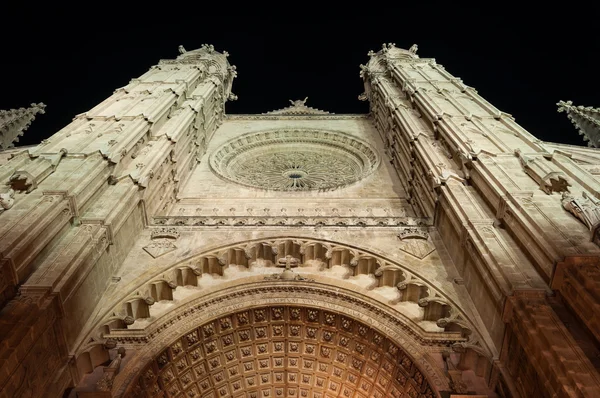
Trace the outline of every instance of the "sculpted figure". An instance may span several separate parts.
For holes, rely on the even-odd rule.
[[[179,45],[178,50],[180,54],[182,54],[186,53],[186,50],[183,45]]]
[[[6,193],[2,194],[0,194],[0,214],[4,211],[9,209],[13,206],[14,202],[14,191],[15,190],[11,189]]]
[[[600,201],[590,198],[584,191],[581,197],[576,198],[569,192],[567,191],[562,193],[562,206],[588,227],[591,231],[600,220]]]
[[[417,44],[413,44],[409,49],[409,52],[413,54],[416,54],[418,49],[418,45]]]
[[[307,97],[303,100],[298,100],[292,101],[294,100],[289,100],[292,105],[295,106],[305,106],[305,104],[307,100],[308,97]]]

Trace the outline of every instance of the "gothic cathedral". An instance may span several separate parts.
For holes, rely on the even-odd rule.
[[[419,58],[416,45],[405,51],[388,42],[360,68],[365,90],[358,98],[369,102],[370,114],[334,114],[311,107],[308,99],[294,99],[277,110],[261,114],[225,114],[226,103],[237,98],[231,91],[237,68],[210,44],[162,61],[37,146],[4,149],[0,158],[0,397],[263,398],[301,398],[600,397],[600,149],[541,142],[432,59]],[[576,106],[561,101],[561,107],[597,145],[594,126]]]

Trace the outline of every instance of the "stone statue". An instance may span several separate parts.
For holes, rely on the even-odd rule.
[[[13,206],[14,202],[14,191],[15,190],[11,189],[6,193],[2,194],[0,194],[0,214],[4,211],[9,209]]]
[[[417,44],[413,44],[409,49],[409,52],[412,54],[416,54],[418,49],[418,45]]]
[[[308,97],[304,97],[306,98],[303,100],[298,100],[292,101],[294,100],[289,100],[292,105],[293,106],[302,107],[300,106],[305,106],[306,100],[307,102]]]
[[[187,52],[183,45],[179,45],[178,49],[180,54],[183,54]]]
[[[443,352],[442,357],[444,361],[444,370],[449,380],[450,387],[453,393],[462,394],[467,392],[467,386],[462,380],[462,371],[458,370],[452,361],[449,352]]]
[[[591,230],[593,230],[595,225],[600,221],[600,201],[596,199],[589,197],[584,190],[581,197],[577,198],[567,191],[562,193],[562,200],[561,202],[564,209],[565,209],[575,216]]]
[[[114,379],[119,372],[121,365],[122,359],[126,354],[125,347],[120,347],[117,351],[117,355],[111,362],[108,366],[104,367],[104,372],[101,378],[97,381],[96,385],[97,391],[111,391],[113,384]]]

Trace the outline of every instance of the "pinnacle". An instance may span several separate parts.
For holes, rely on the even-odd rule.
[[[572,101],[560,101],[556,104],[558,107],[557,112],[566,112],[569,119],[578,130],[579,134],[583,136],[584,141],[588,141],[588,146],[596,147],[600,147],[600,109],[592,107],[574,106]]]

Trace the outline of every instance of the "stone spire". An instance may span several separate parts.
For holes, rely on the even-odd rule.
[[[598,108],[578,106],[573,106],[572,101],[560,101],[556,104],[559,105],[558,112],[566,112],[569,119],[576,127],[580,135],[582,135],[585,141],[588,141],[588,146],[595,147],[600,147],[600,109]]]
[[[5,110],[0,110],[0,151],[14,146],[14,143],[19,141],[18,137],[23,135],[23,131],[27,129],[38,113],[44,114],[46,105],[42,103],[37,104],[33,104],[28,108],[24,108]]]

